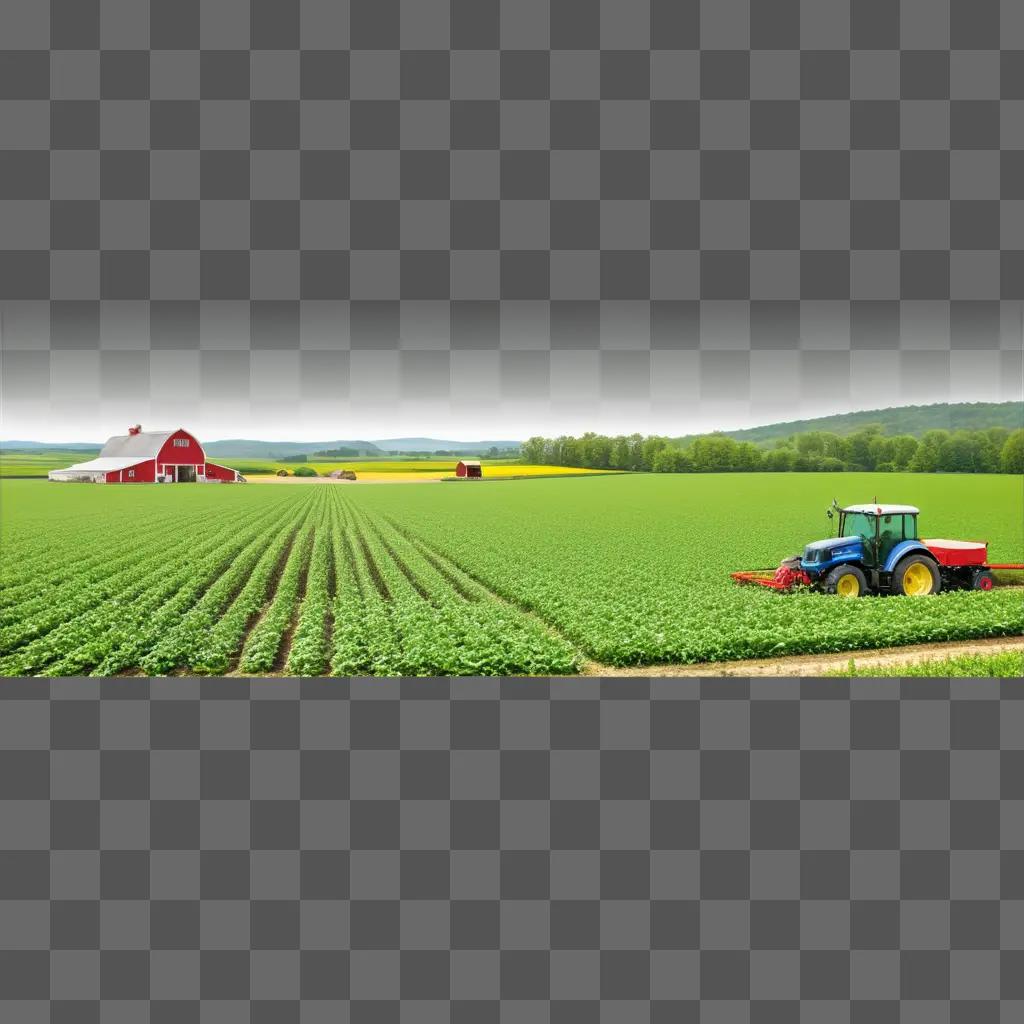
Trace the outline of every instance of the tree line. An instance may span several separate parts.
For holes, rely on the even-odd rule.
[[[979,430],[927,430],[919,438],[912,435],[886,435],[880,425],[869,425],[845,436],[823,431],[809,431],[758,445],[719,433],[702,434],[683,443],[668,437],[633,435],[611,437],[590,432],[578,437],[562,436],[555,438],[531,437],[520,446],[523,463],[644,472],[772,472],[833,471],[998,473],[1024,473],[1024,428],[1011,431],[1002,426]]]

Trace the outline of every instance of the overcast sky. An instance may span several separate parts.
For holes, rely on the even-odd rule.
[[[993,401],[1020,400],[1020,388],[994,386],[923,395],[880,394],[874,402],[869,394],[861,401],[818,400],[785,394],[764,402],[692,399],[672,403],[630,402],[564,403],[512,401],[492,403],[490,408],[445,409],[438,403],[397,403],[386,408],[354,407],[352,402],[309,401],[278,407],[264,405],[255,410],[249,402],[118,400],[83,400],[70,404],[58,401],[6,402],[0,410],[0,439],[51,442],[100,442],[138,422],[146,429],[187,428],[205,441],[233,438],[304,441],[369,440],[403,437],[426,437],[454,440],[521,440],[532,435],[580,434],[588,430],[611,435],[636,432],[677,435],[740,428],[853,411],[948,401]]]

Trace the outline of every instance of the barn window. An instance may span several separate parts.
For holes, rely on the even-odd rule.
[[[128,477],[130,478],[134,478],[135,476],[135,470],[133,469],[129,469],[128,472]]]
[[[189,447],[189,440],[186,438],[175,438],[173,441],[173,446],[185,448]]]

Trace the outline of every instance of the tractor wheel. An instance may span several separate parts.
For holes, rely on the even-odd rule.
[[[855,566],[849,565],[842,565],[832,570],[826,577],[824,584],[825,591],[830,594],[835,594],[842,597],[856,597],[863,596],[867,591],[867,583],[863,572]]]
[[[938,593],[941,588],[941,580],[935,561],[921,555],[911,555],[898,563],[893,573],[891,588],[893,594],[911,596],[925,596]]]
[[[972,583],[972,589],[986,591],[992,590],[994,583],[994,576],[989,570],[983,570],[978,572],[973,576]]]

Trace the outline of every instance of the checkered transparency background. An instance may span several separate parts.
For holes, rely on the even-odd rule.
[[[381,424],[512,422],[519,428],[679,429],[683,415],[776,417],[953,397],[1010,399],[1021,396],[1021,300],[1024,296],[1024,6],[1013,0],[213,0],[1,0],[0,14],[0,276],[7,417],[56,423],[188,422],[209,434],[250,426]]]
[[[1020,398],[1024,254],[1024,8],[1014,0],[714,0],[401,0],[153,0],[0,0],[0,350],[4,422],[86,424],[112,417],[213,425],[366,422],[380,412],[537,424],[634,416],[668,431],[685,410],[712,418],[737,409],[760,418],[954,396]],[[129,680],[4,681],[0,707],[0,1019],[26,1024],[222,1024],[618,1022],[1004,1024],[1024,1017],[1024,691],[983,681],[331,681]]]
[[[630,680],[7,680],[0,692],[0,1019],[20,1024],[388,1022],[455,1024],[623,1022],[1010,1024],[1024,1016],[1024,694],[1018,682],[991,680]]]

